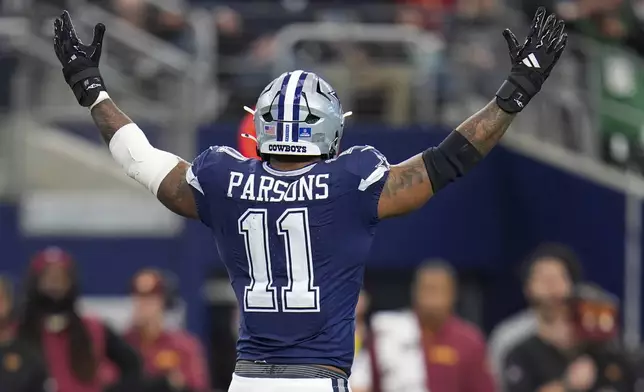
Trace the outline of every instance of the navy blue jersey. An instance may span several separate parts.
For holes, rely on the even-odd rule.
[[[287,172],[273,169],[268,163],[246,158],[230,147],[212,147],[196,158],[187,178],[194,191],[200,218],[212,231],[235,292],[241,312],[238,360],[265,361],[270,364],[324,364],[350,370],[354,354],[354,313],[363,278],[364,267],[378,223],[377,210],[378,200],[390,167],[383,155],[370,146],[358,146],[345,151],[338,158],[311,164],[301,169]]]

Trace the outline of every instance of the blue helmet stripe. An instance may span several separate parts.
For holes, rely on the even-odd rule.
[[[299,126],[300,104],[303,87],[306,80],[309,74],[303,71],[299,78],[294,97],[293,108],[293,126],[292,141],[297,142],[299,139]]]
[[[278,105],[278,113],[276,137],[277,141],[283,141],[284,137],[283,127],[283,123],[285,111],[284,109],[285,101],[286,90],[292,73],[288,73],[284,78],[279,92]]]

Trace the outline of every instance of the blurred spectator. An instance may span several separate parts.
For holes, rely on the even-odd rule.
[[[503,384],[502,370],[505,359],[508,353],[530,336],[537,330],[537,319],[535,313],[530,309],[526,309],[504,320],[493,329],[488,343],[490,360],[490,365],[500,390],[502,390]]]
[[[365,343],[368,338],[368,332],[369,328],[367,319],[370,305],[370,298],[368,293],[364,289],[360,291],[358,302],[356,308],[356,316],[355,349],[355,354],[357,357],[365,347]]]
[[[218,39],[217,48],[217,59],[218,63],[217,70],[219,71],[218,78],[223,85],[227,87],[232,87],[230,83],[234,77],[234,68],[231,64],[235,56],[240,56],[247,50],[249,42],[249,38],[244,21],[240,13],[229,7],[216,7],[213,14]]]
[[[46,368],[41,356],[25,343],[15,339],[15,332],[13,304],[14,293],[11,281],[6,277],[0,275],[0,390],[12,392],[47,392],[49,383]]]
[[[640,346],[635,352],[633,357],[633,361],[635,372],[636,382],[635,380],[636,386],[635,390],[639,392],[644,384],[644,347]]]
[[[425,263],[417,270],[413,286],[413,311],[375,313],[372,320],[373,351],[370,353],[372,366],[368,373],[356,372],[352,374],[350,381],[355,391],[385,392],[394,391],[416,391],[467,392],[471,391],[494,392],[494,383],[486,363],[486,352],[484,338],[478,329],[453,314],[456,291],[456,276],[451,266],[443,261],[430,261]]]
[[[524,294],[530,307],[500,323],[492,331],[489,343],[491,366],[501,390],[503,386],[502,370],[508,353],[537,331],[539,307],[549,307],[569,295],[572,285],[580,280],[582,274],[580,265],[576,254],[566,246],[558,244],[545,244],[540,246],[529,255],[522,266],[521,277],[523,284]]]
[[[258,93],[272,78],[275,56],[275,46],[274,35],[277,31],[291,23],[311,21],[311,14],[304,12],[307,7],[306,1],[302,6],[291,10],[289,2],[252,3],[232,2],[227,5],[221,5],[214,8],[213,13],[218,38],[217,49],[217,69],[219,82],[229,95],[229,108],[223,113],[236,115],[240,106],[252,104],[257,98]]]
[[[635,375],[628,357],[614,342],[617,332],[618,304],[616,299],[596,286],[590,285],[579,285],[573,295],[570,291],[570,282],[565,277],[566,273],[559,263],[558,272],[552,269],[551,284],[559,287],[561,295],[566,291],[564,287],[568,287],[568,295],[552,298],[549,304],[543,304],[537,308],[538,324],[537,332],[512,350],[507,357],[503,372],[506,390],[510,392],[545,391],[633,391],[635,387]]]
[[[431,30],[441,30],[445,21],[450,17],[458,0],[398,0],[403,6],[399,8],[398,15],[398,22],[403,24],[415,26]]]
[[[49,371],[57,386],[58,390],[66,392],[79,392],[128,391],[139,382],[141,371],[140,361],[133,349],[113,331],[99,320],[79,315],[76,310],[76,304],[80,291],[75,265],[71,256],[58,248],[47,248],[32,259],[25,284],[26,296],[26,304],[19,327],[19,336],[21,340],[36,347],[43,355]],[[113,364],[120,370],[120,381],[107,387],[108,377],[105,370],[108,361]]]
[[[637,2],[624,0],[579,0],[575,1],[565,0],[523,0],[522,9],[526,15],[532,15],[538,6],[546,6],[566,20],[568,28],[578,31],[591,38],[607,42],[611,44],[624,44],[644,55],[644,31],[641,26],[641,19],[638,15]]]
[[[402,126],[407,125],[411,122],[413,68],[409,63],[408,59],[384,59],[382,53],[370,53],[367,49],[360,46],[347,44],[343,49],[337,62],[317,67],[327,80],[338,89],[337,93],[342,100],[345,110],[351,110],[364,121],[383,122],[392,126]]]
[[[132,316],[133,326],[125,333],[125,339],[138,350],[144,360],[144,369],[147,376],[151,378],[157,377],[159,381],[156,386],[149,386],[147,390],[154,392],[176,391],[185,392],[209,392],[209,384],[206,360],[203,348],[198,339],[184,330],[167,330],[164,326],[164,318],[165,310],[174,306],[173,302],[178,300],[176,282],[170,274],[152,269],[145,269],[135,275],[132,286],[134,307]]]
[[[361,289],[356,309],[355,356],[354,363],[352,369],[352,373],[358,375],[351,379],[352,392],[367,392],[366,385],[370,382],[363,380],[359,378],[371,374],[370,369],[372,365],[370,362],[373,357],[370,353],[372,352],[372,339],[370,339],[368,316],[370,304],[370,298],[367,292]],[[372,391],[378,389],[372,387]],[[354,378],[357,380],[354,385]]]
[[[240,106],[254,102],[258,93],[274,75],[275,69],[284,64],[293,65],[289,59],[276,57],[277,44],[275,38],[277,32],[293,23],[329,22],[337,25],[367,19],[373,14],[383,15],[391,22],[392,8],[378,8],[379,5],[393,5],[393,0],[370,1],[368,7],[358,1],[310,1],[294,1],[265,2],[254,4],[236,2],[214,8],[214,16],[218,39],[218,80],[228,94],[229,106],[223,115],[236,116]],[[398,58],[392,58],[388,46],[381,43],[369,45],[340,42],[330,43],[304,39],[295,46],[293,54],[295,66],[313,70],[323,75],[335,86],[340,86],[338,92],[346,107],[358,113],[364,119],[383,121],[397,125],[409,123],[413,73],[408,61],[407,51],[397,43],[394,51]]]
[[[136,26],[141,28],[162,39],[187,48],[186,36],[188,27],[185,17],[185,11],[188,5],[182,0],[157,0],[153,1],[143,0],[112,0],[112,8],[117,14]]]

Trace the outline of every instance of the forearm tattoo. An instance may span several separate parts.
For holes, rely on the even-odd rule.
[[[110,142],[115,133],[121,128],[126,125],[132,123],[132,120],[126,115],[109,99],[103,101],[94,107],[91,112],[92,117],[101,134],[104,141],[109,145]]]
[[[383,195],[387,197],[396,196],[397,193],[429,181],[428,174],[421,156],[418,155],[411,158],[407,161],[399,165],[400,169],[391,171],[382,191]]]
[[[516,116],[515,114],[509,114],[505,112],[497,105],[495,101],[492,101],[482,109],[459,126],[456,130],[466,137],[471,144],[483,155],[487,155],[505,133]]]

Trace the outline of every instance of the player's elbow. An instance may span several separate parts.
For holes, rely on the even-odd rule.
[[[160,184],[156,195],[159,201],[167,208],[178,215],[188,218],[195,219],[199,218],[196,202],[192,189],[186,178],[187,172],[191,166],[186,162],[181,159],[178,164],[164,177]]]
[[[422,156],[425,167],[432,185],[433,193],[437,192],[441,189],[463,176],[473,168],[483,157],[481,153],[470,143],[470,141],[457,131],[453,131],[438,147],[432,147],[423,152]]]
[[[385,219],[404,216],[423,207],[431,197],[431,192],[422,192],[421,194],[415,195],[410,195],[409,197],[385,198],[380,198],[378,205],[378,213],[379,219]]]
[[[417,155],[402,163],[391,167],[388,177],[384,185],[378,204],[378,212],[381,219],[400,216],[414,211],[424,206],[433,194],[432,184],[429,178],[427,170],[420,155]]]
[[[162,182],[181,160],[174,154],[154,148],[149,142],[145,135],[136,124],[131,123],[118,130],[111,140],[109,145],[110,151],[113,157],[123,168],[126,172],[128,176],[134,179],[156,195]]]

